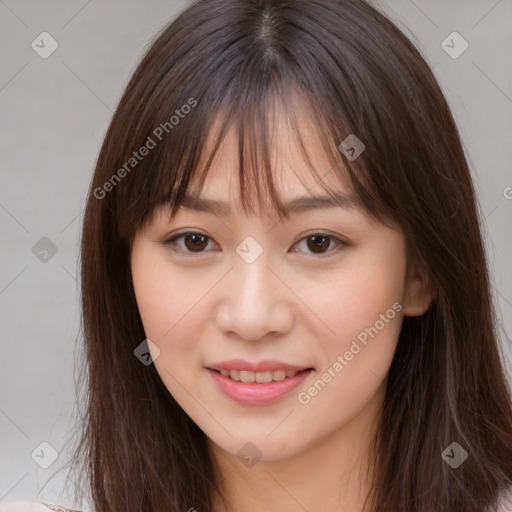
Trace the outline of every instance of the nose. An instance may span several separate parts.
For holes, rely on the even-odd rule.
[[[250,264],[242,259],[236,262],[234,267],[223,284],[222,299],[218,309],[217,324],[224,334],[235,335],[241,339],[251,341],[257,341],[270,336],[276,337],[290,331],[293,324],[293,314],[290,300],[293,294],[276,271],[270,268],[266,259],[262,255]]]

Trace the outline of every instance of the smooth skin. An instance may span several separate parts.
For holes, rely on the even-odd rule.
[[[223,478],[222,485],[233,510],[248,512],[360,511],[368,491],[372,472],[368,462],[368,448],[384,396],[386,379],[399,336],[403,315],[422,315],[430,305],[434,295],[422,268],[407,259],[404,233],[376,222],[360,209],[338,207],[292,214],[290,221],[279,219],[264,207],[254,216],[246,216],[240,207],[236,175],[237,139],[232,131],[219,150],[200,196],[227,202],[233,211],[227,216],[182,208],[172,222],[166,209],[159,209],[132,242],[131,267],[137,302],[146,335],[161,352],[153,363],[168,390],[193,421],[205,432]],[[270,405],[241,405],[222,394],[206,369],[207,365],[236,357],[254,362],[269,359],[315,368],[298,389]],[[279,121],[273,147],[280,193],[285,201],[306,195],[326,195],[306,166],[293,142],[287,123]],[[364,330],[374,324],[396,302],[402,308],[307,405],[299,402],[298,393],[311,387]],[[330,166],[305,110],[301,118],[301,132],[316,166],[328,170]],[[264,251],[253,263],[247,263],[235,250],[248,235],[254,238]],[[236,454],[250,441],[262,455],[251,468]],[[169,237],[191,231],[206,236],[199,251],[186,236],[175,241],[174,245],[164,243]],[[344,195],[350,193],[330,171],[322,180]],[[332,235],[318,251],[309,237],[320,234]],[[225,510],[216,498],[215,512]]]

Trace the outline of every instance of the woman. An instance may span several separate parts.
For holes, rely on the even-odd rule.
[[[129,82],[107,132],[89,192],[82,236],[82,294],[88,415],[73,460],[82,492],[96,511],[233,510],[326,510],[395,512],[512,510],[512,501],[505,501],[512,482],[512,415],[510,391],[500,357],[487,268],[474,191],[457,128],[436,79],[419,52],[394,24],[361,0],[200,0],[191,5],[159,35]]]

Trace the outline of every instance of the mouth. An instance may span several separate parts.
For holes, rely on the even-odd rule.
[[[283,369],[271,370],[259,372],[243,370],[227,369],[223,368],[219,370],[211,369],[214,371],[221,374],[221,375],[237,382],[266,384],[272,382],[277,382],[293,377],[302,372],[308,372],[314,369],[312,368],[308,368],[300,371]]]
[[[266,405],[277,401],[289,394],[305,380],[314,369],[310,368],[299,370],[289,370],[281,369],[258,372],[246,370],[236,370],[224,368],[218,369],[206,368],[217,387],[223,394],[232,400],[240,404],[247,405]]]

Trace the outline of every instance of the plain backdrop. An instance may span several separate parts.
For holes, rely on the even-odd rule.
[[[72,504],[62,491],[63,472],[58,470],[67,459],[66,435],[72,424],[75,399],[74,376],[75,350],[79,343],[79,285],[77,278],[80,230],[86,194],[102,140],[113,112],[130,75],[156,33],[188,4],[177,0],[68,0],[64,1],[0,0],[0,226],[2,237],[0,276],[0,315],[1,337],[0,380],[0,501],[43,500]],[[512,0],[440,1],[384,0],[373,3],[390,16],[418,46],[435,73],[450,104],[459,127],[478,194],[502,337],[509,375],[511,371],[511,348],[504,335],[512,332],[512,67]],[[51,461],[53,448],[59,456],[47,469],[41,466]],[[442,46],[453,39],[451,55]],[[45,59],[41,56],[57,44],[57,49]],[[454,59],[466,44],[468,48]]]

